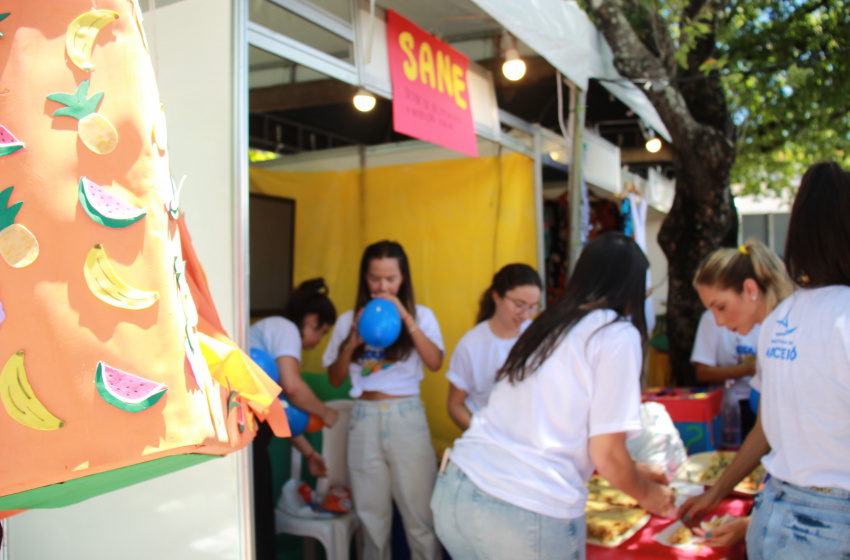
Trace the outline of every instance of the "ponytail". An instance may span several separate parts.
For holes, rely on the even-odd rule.
[[[520,286],[533,285],[542,290],[542,283],[538,274],[533,268],[525,264],[516,263],[504,266],[493,276],[492,283],[482,294],[479,300],[479,310],[476,319],[476,324],[492,318],[496,310],[493,296],[494,292],[503,298],[508,291]]]
[[[304,318],[310,314],[318,314],[318,326],[334,324],[337,316],[335,308],[328,296],[328,288],[323,278],[315,278],[303,282],[294,290],[286,304],[283,312],[283,316],[297,325],[301,330],[304,326]]]
[[[768,313],[781,301],[793,292],[794,287],[782,262],[776,254],[762,243],[752,238],[736,249],[726,248],[718,249],[709,255],[700,265],[695,275],[693,284],[695,288],[699,286],[710,286],[723,290],[729,289],[739,294],[743,291],[743,282],[749,278],[753,279],[764,296],[766,309]]]

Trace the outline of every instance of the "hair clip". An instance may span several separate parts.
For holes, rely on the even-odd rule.
[[[748,249],[743,245],[739,245],[738,249],[740,253],[741,253],[744,255],[749,255]]]

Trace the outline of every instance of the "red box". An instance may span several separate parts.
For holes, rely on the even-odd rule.
[[[675,425],[689,454],[714,450],[720,440],[721,432],[720,414],[722,402],[722,388],[692,387],[688,388],[654,388],[645,390],[642,395],[643,401],[649,401],[658,402],[664,405]]]
[[[650,401],[659,402],[664,405],[674,422],[709,422],[720,415],[722,400],[722,388],[692,387],[675,388],[663,387],[661,388],[649,388],[643,391],[642,398],[643,402]]]

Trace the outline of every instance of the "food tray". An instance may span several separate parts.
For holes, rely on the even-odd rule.
[[[586,543],[607,548],[615,548],[628,540],[647,524],[650,519],[650,515],[647,514],[638,519],[636,523],[626,531],[613,540],[606,542],[599,541],[595,539],[589,538],[586,539]]]
[[[722,454],[732,459],[736,456],[737,452],[725,451],[720,452],[714,451],[708,451],[689,456],[687,460],[681,465],[672,478],[671,482],[675,481],[686,482],[711,486],[716,483],[722,472],[718,473],[717,477],[713,477],[705,480],[700,480],[701,475],[706,471],[710,465],[714,456],[718,454]],[[755,488],[748,488],[740,483],[734,488],[733,492],[745,496],[752,496],[756,494],[758,486],[762,483],[767,473],[761,465],[754,470]]]

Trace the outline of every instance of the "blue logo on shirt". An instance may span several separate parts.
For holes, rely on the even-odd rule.
[[[796,331],[798,327],[789,327],[789,319],[791,308],[782,319],[776,322],[780,326],[771,341],[771,346],[768,347],[765,353],[766,358],[769,358],[788,361],[794,361],[797,356],[796,346],[791,338],[777,338],[780,337],[787,337]]]
[[[777,321],[777,324],[781,325],[785,330],[782,332],[777,332],[775,336],[786,336],[796,331],[797,327],[789,328],[789,320],[788,318],[792,309],[790,307],[788,311],[783,319]]]

